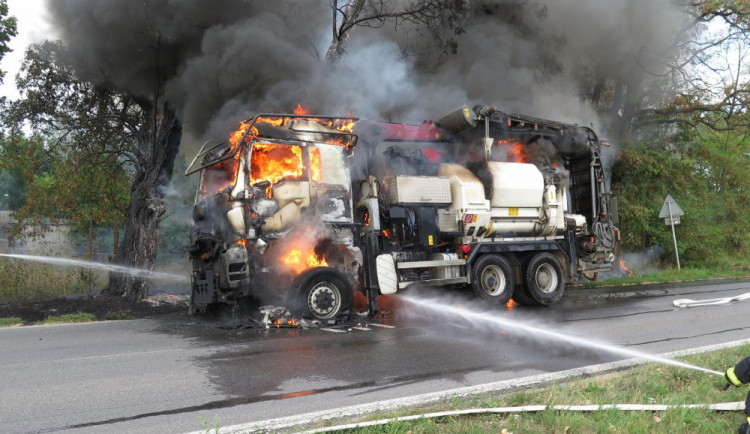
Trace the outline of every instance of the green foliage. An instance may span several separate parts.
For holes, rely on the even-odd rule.
[[[0,61],[10,50],[8,43],[12,37],[16,36],[17,32],[17,22],[15,17],[8,17],[9,10],[8,9],[7,0],[0,0]],[[0,70],[0,83],[3,83],[4,72]]]
[[[202,416],[199,416],[199,419],[204,429],[206,434],[214,433],[219,434],[221,427],[221,420],[219,415],[215,414],[213,419],[214,420],[210,421],[206,418]]]
[[[750,246],[750,233],[746,230],[750,222],[750,215],[746,211],[750,206],[750,151],[743,128],[719,132],[707,129],[699,129],[685,132],[671,141],[626,146],[613,170],[613,189],[619,200],[622,225],[623,247],[628,251],[645,252],[649,247],[660,246],[665,249],[665,259],[674,260],[674,250],[671,231],[658,216],[665,197],[670,193],[686,213],[675,229],[680,257],[687,263],[699,264],[710,258],[740,256],[747,253]]]
[[[0,327],[5,327],[18,326],[23,324],[23,320],[21,318],[15,317],[6,317],[4,318],[0,318]]]
[[[75,323],[92,322],[96,321],[96,317],[93,314],[80,312],[82,313],[66,314],[48,317],[43,321],[39,324],[54,324]]]
[[[25,189],[26,201],[14,212],[18,223],[13,232],[15,237],[43,235],[47,222],[65,219],[72,223],[74,232],[87,233],[90,228],[98,226],[111,227],[123,223],[125,208],[129,200],[128,178],[121,165],[110,156],[92,151],[88,148],[61,147],[50,149],[40,137],[26,138],[17,136],[12,140],[7,140],[0,152],[0,164],[26,181]]]

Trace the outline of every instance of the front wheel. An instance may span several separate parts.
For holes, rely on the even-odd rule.
[[[298,283],[297,301],[294,313],[303,317],[321,320],[328,320],[349,316],[353,307],[353,295],[351,285],[347,279],[330,270],[317,272],[314,268],[311,273],[303,277]]]
[[[525,298],[528,304],[545,305],[550,305],[559,301],[563,294],[565,289],[565,280],[561,263],[555,256],[549,253],[539,253],[531,258],[526,265],[524,275],[524,286]]]
[[[510,264],[504,257],[494,254],[486,254],[479,258],[473,268],[472,275],[472,288],[475,296],[488,304],[495,306],[501,306],[506,304],[509,300],[513,292],[514,282],[512,269]]]

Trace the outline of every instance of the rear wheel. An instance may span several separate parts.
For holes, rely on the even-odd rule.
[[[473,268],[472,275],[472,288],[475,296],[488,304],[495,306],[505,305],[511,297],[513,290],[514,282],[512,269],[510,264],[504,257],[494,254],[487,254],[479,258]]]
[[[558,259],[553,255],[549,253],[539,253],[531,258],[525,266],[524,279],[524,298],[525,304],[550,305],[560,300],[565,290],[565,282],[562,265]]]

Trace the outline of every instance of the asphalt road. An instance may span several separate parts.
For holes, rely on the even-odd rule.
[[[428,314],[407,315],[415,310],[399,304],[379,323],[343,328],[313,329],[240,329],[185,315],[171,315],[158,319],[0,329],[0,385],[0,429],[4,432],[183,432],[203,429],[201,418],[213,422],[216,416],[224,426],[421,394],[579,367],[621,359],[615,355],[592,351],[510,330],[500,331],[485,324],[435,317]],[[562,302],[549,308],[497,310],[496,315],[567,334],[590,337],[650,353],[661,353],[748,338],[750,301],[726,305],[679,309],[671,305],[678,298],[708,299],[750,293],[750,280],[706,284],[668,285],[622,289],[569,290]]]

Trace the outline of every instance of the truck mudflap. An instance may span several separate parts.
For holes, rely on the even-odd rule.
[[[377,276],[380,292],[382,294],[393,294],[397,292],[398,288],[398,277],[394,257],[390,254],[382,254],[377,256],[376,261]]]

